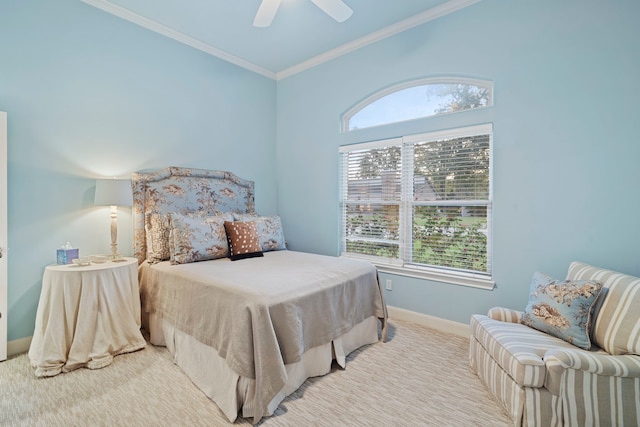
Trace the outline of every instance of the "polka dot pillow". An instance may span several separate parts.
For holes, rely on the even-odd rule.
[[[226,231],[229,249],[229,258],[233,261],[246,258],[259,257],[263,256],[262,248],[260,242],[257,231],[256,223],[253,221],[248,222],[236,221],[235,222],[225,221],[224,226]]]

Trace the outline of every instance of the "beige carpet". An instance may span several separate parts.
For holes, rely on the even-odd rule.
[[[391,320],[388,341],[364,347],[349,356],[346,370],[336,368],[326,376],[307,380],[300,389],[283,401],[274,416],[261,420],[260,426],[508,426],[512,423],[468,368],[468,340],[445,334],[408,322]],[[229,424],[214,404],[199,391],[172,361],[166,349],[149,346],[144,350],[116,357],[110,366],[96,371],[82,369],[50,378],[35,379],[25,353],[0,363],[0,425],[23,426],[217,426]],[[250,420],[240,419],[235,424],[250,425]]]

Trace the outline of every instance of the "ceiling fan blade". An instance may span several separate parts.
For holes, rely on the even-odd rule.
[[[258,10],[253,23],[253,26],[258,27],[266,27],[270,26],[280,5],[281,0],[263,0]]]
[[[352,14],[353,10],[341,0],[311,0],[314,4],[338,22],[343,22],[347,20]]]

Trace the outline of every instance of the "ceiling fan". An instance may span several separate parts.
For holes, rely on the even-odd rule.
[[[341,0],[311,0],[315,5],[331,17],[338,22],[343,22],[349,18],[354,11]],[[253,25],[256,27],[268,27],[272,22],[279,7],[282,0],[263,0],[257,12]]]

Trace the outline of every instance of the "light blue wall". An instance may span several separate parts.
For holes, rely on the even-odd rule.
[[[369,95],[392,84],[429,76],[457,75],[491,79],[495,86],[495,107],[487,111],[466,113],[468,118],[494,122],[494,277],[498,288],[489,291],[388,275],[395,287],[386,294],[387,304],[466,323],[472,313],[483,313],[496,304],[523,309],[532,273],[537,270],[562,278],[571,260],[578,260],[640,276],[640,189],[640,153],[638,107],[640,96],[640,1],[563,0],[519,1],[484,0],[468,8],[354,52],[278,83],[277,148],[279,210],[291,248],[334,255],[338,253],[339,220],[338,189],[338,145],[455,126],[456,119],[452,115],[343,135],[339,133],[340,114]]]
[[[55,249],[68,240],[84,254],[109,252],[109,207],[92,207],[95,177],[126,177],[136,170],[175,166],[229,170],[242,177],[256,181],[256,205],[259,212],[272,215],[277,209],[277,190],[275,178],[275,122],[276,82],[232,65],[115,17],[77,0],[0,0],[0,110],[8,112],[9,295],[8,340],[32,336],[44,265],[55,262]],[[131,208],[119,210],[119,246],[123,254],[132,254]]]
[[[281,214],[287,239],[293,249],[337,255],[339,230],[338,187],[338,145],[454,126],[456,118],[448,116],[345,135],[339,133],[339,115],[373,92],[393,84],[423,77],[457,74],[494,80],[496,106],[488,111],[465,113],[475,120],[494,122],[495,197],[494,252],[495,291],[486,291],[393,276],[394,290],[386,293],[388,304],[462,322],[494,305],[523,307],[531,275],[536,269],[561,277],[573,258],[640,276],[640,221],[640,190],[638,100],[640,96],[640,32],[635,21],[640,14],[640,3],[630,0],[613,2],[566,0],[516,1],[484,0],[473,6],[276,83],[114,17],[76,0],[0,0],[0,109],[9,116],[9,340],[31,336],[44,266],[54,261],[54,249],[68,239],[85,254],[108,251],[108,208],[92,207],[95,178],[170,165],[230,170],[256,182],[256,202],[259,212]],[[119,210],[119,238],[122,252],[131,252],[130,209]]]

